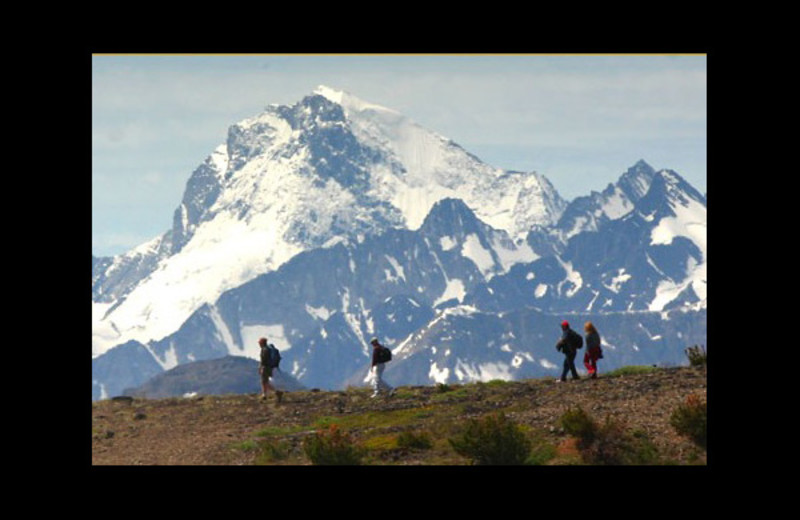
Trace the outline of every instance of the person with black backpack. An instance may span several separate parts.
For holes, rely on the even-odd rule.
[[[275,388],[270,381],[273,375],[273,370],[278,369],[281,358],[280,353],[276,347],[268,342],[267,338],[262,337],[258,341],[260,348],[260,360],[259,371],[261,382],[261,386],[262,390],[261,399],[267,400],[267,389],[271,389],[275,392],[278,404],[282,401],[283,392]]]
[[[380,344],[377,338],[372,338],[371,343],[373,347],[373,351],[371,369],[373,377],[372,382],[373,391],[372,398],[379,396],[382,391],[387,392],[390,397],[394,395],[395,390],[383,380],[382,375],[385,368],[385,363],[391,361],[392,355],[391,350]]]
[[[576,369],[574,361],[577,354],[577,350],[583,347],[583,339],[581,335],[571,329],[568,322],[564,320],[561,325],[563,333],[561,338],[556,345],[556,350],[562,352],[565,356],[562,375],[559,382],[566,382],[567,373],[571,372],[573,381],[580,379]]]

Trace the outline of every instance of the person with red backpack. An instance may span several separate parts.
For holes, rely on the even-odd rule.
[[[578,349],[582,348],[583,344],[583,338],[577,333],[570,328],[569,324],[566,320],[561,323],[562,332],[562,336],[556,345],[556,349],[564,354],[565,358],[561,378],[556,382],[566,382],[567,373],[571,372],[573,381],[580,379],[575,366],[574,362]]]
[[[395,394],[395,390],[383,380],[382,375],[385,368],[385,363],[391,360],[391,350],[380,344],[377,338],[372,338],[371,343],[373,347],[373,351],[371,369],[373,378],[372,383],[373,391],[372,398],[379,396],[382,391],[387,392],[390,397]]]

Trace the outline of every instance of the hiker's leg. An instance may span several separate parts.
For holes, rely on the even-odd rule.
[[[373,397],[379,393],[379,386],[380,376],[378,372],[378,365],[372,367],[372,379]]]
[[[262,392],[261,391],[261,396],[264,400],[267,397],[268,383],[263,380],[262,381],[261,386]]]
[[[574,362],[576,355],[577,354],[573,354],[570,358],[570,368],[573,380],[574,379],[579,379],[579,378]]]
[[[386,366],[382,363],[380,363],[376,366],[377,380],[377,387],[378,391],[385,391],[388,385],[386,383],[383,379],[383,372]]]

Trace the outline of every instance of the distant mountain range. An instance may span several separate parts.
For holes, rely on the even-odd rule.
[[[706,199],[674,171],[654,169],[640,160],[604,190],[566,202],[542,174],[505,171],[486,165],[451,141],[425,129],[397,113],[323,86],[293,106],[270,106],[261,114],[231,127],[227,138],[191,176],[169,232],[117,258],[93,258],[93,400],[113,396],[180,365],[229,356],[258,357],[257,337],[266,336],[282,350],[284,370],[305,386],[332,389],[363,383],[369,361],[368,339],[374,335],[396,352],[386,378],[396,385],[542,376],[558,372],[561,356],[553,349],[562,319],[569,319],[577,331],[587,319],[596,323],[607,347],[605,365],[683,363],[685,346],[706,343]]]
[[[140,386],[122,390],[124,395],[154,399],[172,397],[192,397],[204,395],[247,394],[260,394],[261,390],[258,372],[259,362],[249,358],[233,356],[226,356],[221,358],[186,363],[156,375]],[[273,385],[283,391],[292,391],[305,390],[306,388],[289,375],[278,369],[273,372]]]

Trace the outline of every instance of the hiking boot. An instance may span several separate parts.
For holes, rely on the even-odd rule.
[[[389,393],[388,395],[389,397],[393,397],[396,393],[396,389],[392,389]]]
[[[266,400],[267,398],[266,394],[262,394],[260,398],[262,400]]]

